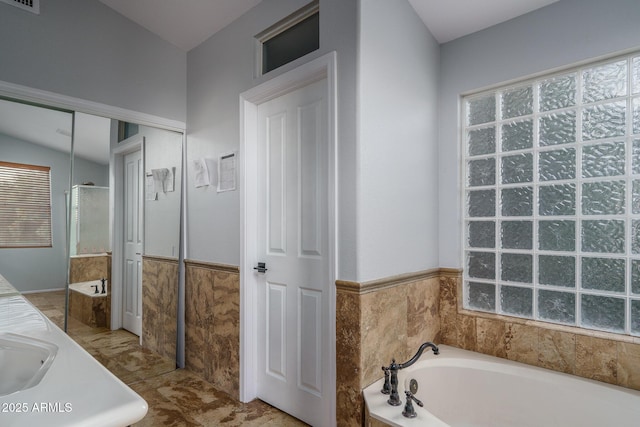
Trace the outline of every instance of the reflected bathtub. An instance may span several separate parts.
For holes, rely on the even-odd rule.
[[[70,316],[86,325],[93,327],[101,327],[110,328],[111,320],[111,299],[108,282],[105,283],[105,289],[106,293],[101,293],[102,289],[102,284],[101,280],[74,283],[69,285],[69,306],[68,311]],[[98,293],[94,292],[97,284]]]
[[[380,393],[384,380],[378,381],[365,389],[364,394],[369,417],[391,426],[466,427],[587,427],[594,426],[637,427],[640,423],[640,392],[628,389],[503,359],[442,345],[438,356],[425,352],[421,359],[412,366],[398,373],[398,389],[403,405],[394,407],[386,403],[388,396]],[[415,396],[425,404],[423,408],[413,404],[418,417],[411,419],[402,416],[405,399],[404,390],[408,390],[412,379],[419,385]]]
[[[108,293],[101,293],[102,289],[102,284],[101,280],[94,280],[92,281],[73,283],[69,285],[69,290],[77,292],[90,297],[106,297]],[[96,284],[98,287],[98,293],[95,293],[95,288]],[[108,287],[106,283],[105,287],[105,291],[108,292]]]

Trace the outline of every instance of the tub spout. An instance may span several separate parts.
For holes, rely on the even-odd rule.
[[[387,368],[383,367],[382,369],[385,370],[385,384],[382,391],[383,394],[388,394],[384,392],[389,389],[388,393],[390,396],[387,402],[393,406],[400,406],[402,403],[399,396],[397,388],[398,384],[398,380],[397,376],[398,370],[409,367],[416,362],[427,348],[431,348],[435,355],[439,355],[439,350],[437,346],[431,342],[425,342],[420,347],[415,355],[407,362],[399,364],[396,363],[395,359],[392,359],[391,365]],[[386,373],[387,369],[389,373],[388,378]],[[387,377],[389,382],[387,383]]]
[[[410,366],[416,362],[420,357],[425,349],[430,348],[433,350],[434,355],[439,355],[439,350],[437,346],[431,342],[424,342],[420,347],[415,355],[408,361],[404,363],[398,365],[400,369],[406,368]]]

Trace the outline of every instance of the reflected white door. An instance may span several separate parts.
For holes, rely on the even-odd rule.
[[[259,298],[258,329],[258,397],[263,400],[314,426],[330,425],[330,411],[329,366],[330,347],[328,225],[328,155],[326,97],[328,83],[325,79],[262,104],[258,108],[258,192],[259,196],[258,259],[266,263],[267,272],[263,273],[256,272]]]
[[[141,335],[142,327],[142,236],[143,228],[142,224],[143,182],[143,169],[141,151],[137,151],[126,155],[124,159],[124,246],[123,291],[123,328],[139,336]]]

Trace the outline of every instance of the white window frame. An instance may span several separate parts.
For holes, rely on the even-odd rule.
[[[636,260],[640,266],[640,250],[632,251],[632,220],[640,227],[640,206],[636,209],[638,213],[633,214],[633,181],[640,183],[640,175],[632,171],[633,141],[637,141],[640,149],[640,51],[584,64],[566,69],[463,96],[461,104],[462,199],[463,218],[462,243],[464,268],[463,281],[463,305],[465,309],[525,318],[617,333],[640,336],[640,326],[636,325],[632,331],[631,318],[631,300],[640,307],[640,293],[634,294],[631,288],[632,260]],[[508,217],[508,220],[523,220],[532,222],[532,236],[531,249],[501,249],[501,225],[503,220],[501,204],[501,189],[510,187],[533,187],[531,216]],[[603,65],[627,60],[626,95],[583,103],[583,71]],[[582,183],[625,181],[625,213],[620,215],[588,215],[581,213]],[[583,140],[583,111],[591,106],[619,102],[626,104],[624,136]],[[583,147],[625,141],[625,173],[621,175],[583,178],[581,172]],[[582,260],[587,257],[625,259],[624,282],[625,292],[619,292],[582,288]],[[585,251],[582,247],[582,220],[624,220],[624,253],[606,253]],[[582,318],[581,301],[583,294],[624,299],[625,320],[623,330],[585,324]],[[553,78],[571,75],[576,75],[575,105],[560,109],[541,112],[539,108],[539,83]],[[575,142],[539,147],[540,128],[539,118],[553,112],[575,110]],[[543,186],[575,182],[575,215],[549,216],[540,215],[538,210],[539,188]],[[562,220],[575,221],[575,250],[566,252],[540,250],[538,239],[538,226],[540,220]],[[575,256],[575,287],[552,286],[539,283],[539,255]],[[538,159],[541,152],[559,150],[564,148],[575,148],[575,178],[570,180],[540,180]],[[548,290],[574,293],[575,322],[564,322],[541,318],[538,308],[538,290]],[[501,184],[501,157],[530,152],[533,158],[533,181],[514,184]],[[531,119],[533,141],[532,148],[501,152],[501,140],[502,124]],[[501,279],[501,257],[503,253],[527,254],[532,257],[532,279],[530,284],[512,282]],[[501,119],[501,94],[507,91],[530,86],[533,91],[533,108],[531,114]],[[530,316],[505,311],[501,305],[500,292],[503,285],[532,289],[532,310]],[[495,125],[495,149],[493,153],[472,156],[469,152],[467,131]],[[473,217],[469,215],[469,190],[494,189],[495,200],[493,217]],[[482,186],[470,186],[468,161],[495,158],[495,183]],[[469,221],[495,221],[494,248],[471,247],[469,243]],[[495,96],[495,119],[476,125],[468,125],[468,102],[492,95]],[[495,253],[494,279],[487,279],[470,277],[468,256],[470,252]],[[494,285],[494,309],[475,307],[469,298],[469,281]],[[634,134],[634,120],[637,126]]]
[[[298,10],[255,36],[254,48],[255,54],[255,76],[260,77],[274,70],[265,71],[263,68],[263,47],[265,43],[300,23],[310,17],[319,13],[319,0],[313,0],[307,5]]]

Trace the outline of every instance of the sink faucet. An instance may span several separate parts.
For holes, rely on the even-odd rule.
[[[431,348],[436,356],[439,354],[439,350],[437,346],[431,342],[425,342],[420,347],[415,355],[405,363],[397,364],[394,358],[389,367],[385,368],[386,367],[381,368],[385,371],[385,384],[381,392],[384,394],[390,394],[388,401],[389,404],[393,406],[400,406],[402,403],[399,396],[397,388],[398,384],[398,380],[397,376],[398,370],[406,368],[414,364],[421,356],[425,349]],[[389,382],[387,385],[387,379]]]
[[[105,294],[106,292],[106,287],[105,289],[106,282],[106,278],[102,278],[101,281],[102,286],[101,290],[101,294]],[[96,286],[96,291],[97,289],[97,284]]]

